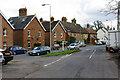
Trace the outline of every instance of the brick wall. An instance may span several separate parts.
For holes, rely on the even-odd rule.
[[[2,49],[2,16],[0,14],[0,49]]]
[[[15,30],[14,33],[13,39],[14,38],[13,40],[15,41],[13,41],[14,45],[24,46],[23,45],[23,30]]]
[[[32,42],[31,43],[31,48],[28,49],[33,49],[34,48],[34,44],[37,43],[41,42],[41,46],[44,46],[45,44],[45,32],[41,26],[39,24],[36,18],[33,19],[33,20],[24,31],[23,34],[24,35],[23,38],[23,48],[24,46],[27,50],[28,48],[28,41]],[[31,37],[28,37],[28,30],[30,30]],[[39,31],[41,31],[41,37],[39,37]]]
[[[54,41],[60,41],[64,40],[65,42],[66,38],[66,34],[60,25],[59,23],[56,28],[52,31],[52,44],[54,44]],[[56,38],[54,38],[54,32],[56,32]],[[61,38],[61,31],[63,34],[63,38]]]
[[[2,20],[2,40],[3,38],[2,43],[2,49],[3,47],[3,42],[7,42],[7,48],[9,46],[13,46],[13,30],[10,26],[3,17]],[[6,28],[7,30],[7,36],[5,38],[3,35],[3,28]]]

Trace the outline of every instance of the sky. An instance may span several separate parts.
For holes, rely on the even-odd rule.
[[[0,9],[7,18],[18,16],[19,16],[19,12],[17,11],[21,8],[25,8],[26,6],[27,10],[27,15],[31,15],[36,14],[36,15],[39,20],[42,16],[43,20],[47,20],[47,21],[49,20],[50,12],[49,7],[50,9],[49,5],[43,6],[41,5],[44,4],[51,4],[51,16],[55,17],[54,18],[54,20],[61,20],[62,16],[67,17],[67,21],[70,22],[74,17],[77,21],[77,23],[82,25],[83,27],[83,25],[88,23],[92,24],[94,21],[99,20],[103,22],[106,26],[109,25],[111,27],[116,27],[117,22],[116,19],[115,14],[113,14],[106,16],[105,13],[101,13],[100,11],[101,9],[105,9],[106,8],[106,4],[107,4],[106,0],[2,0],[0,5]]]

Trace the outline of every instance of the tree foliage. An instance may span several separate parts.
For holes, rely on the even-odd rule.
[[[75,37],[70,36],[69,39],[70,39],[70,43],[75,43],[76,39]]]

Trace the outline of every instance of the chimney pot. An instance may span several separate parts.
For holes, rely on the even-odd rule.
[[[27,16],[27,8],[20,8],[19,11],[19,16]]]
[[[67,22],[67,18],[66,17],[62,17],[62,21]]]

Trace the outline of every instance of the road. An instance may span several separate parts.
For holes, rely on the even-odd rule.
[[[2,68],[3,72],[2,77],[5,78],[70,78],[72,79],[77,78],[82,79],[82,78],[91,80],[94,79],[98,80],[99,79],[103,80],[104,77],[107,80],[111,79],[118,80],[119,73],[118,62],[115,61],[115,59],[113,59],[109,53],[105,51],[105,47],[104,45],[100,45],[98,46],[92,46],[82,47],[80,52],[78,52],[68,55],[57,56],[47,57],[33,56],[29,56],[25,54],[21,55],[18,55],[14,56],[14,60],[9,63],[7,64],[9,65],[4,65]]]

